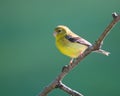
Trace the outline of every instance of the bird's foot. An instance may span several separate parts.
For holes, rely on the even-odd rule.
[[[71,66],[74,61],[74,59],[73,57],[70,61]]]

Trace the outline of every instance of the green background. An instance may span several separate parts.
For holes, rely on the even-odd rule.
[[[120,13],[120,0],[0,0],[0,96],[35,96],[47,85],[60,73],[62,67],[69,62],[70,58],[63,55],[56,49],[55,45],[55,41],[53,36],[53,32],[55,27],[60,24],[69,26],[73,31],[85,38],[89,41],[93,43],[99,36],[112,19],[111,12],[116,12]],[[118,23],[112,30],[108,36],[105,40],[102,48],[106,50],[111,52],[110,56],[107,57],[103,55],[95,53],[91,54],[87,57],[73,70],[65,77],[63,81],[65,84],[87,96],[120,96],[120,57],[119,53],[120,45],[119,40],[120,42],[120,23]],[[66,93],[58,89],[56,89],[49,94],[49,96],[69,96]]]

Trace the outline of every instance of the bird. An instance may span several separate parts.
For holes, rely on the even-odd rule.
[[[92,46],[92,44],[80,36],[71,31],[67,26],[62,25],[58,25],[54,30],[53,34],[55,38],[55,40],[56,46],[61,53],[73,59],[78,57],[79,55],[83,55],[82,54],[88,47]],[[94,52],[98,52],[103,54],[107,56],[110,54],[110,53],[101,49],[97,50]]]

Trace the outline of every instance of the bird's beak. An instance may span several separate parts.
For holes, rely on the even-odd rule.
[[[55,32],[54,31],[53,36],[56,37],[57,33]]]

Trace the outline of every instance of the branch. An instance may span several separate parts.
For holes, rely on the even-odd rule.
[[[120,15],[116,14],[118,13],[114,13],[112,14],[113,18],[112,22],[108,25],[104,31],[95,43],[96,44],[92,44],[94,45],[88,48],[87,49],[82,55],[78,56],[79,57],[72,61],[70,64],[69,64],[63,67],[61,73],[58,75],[54,81],[49,84],[51,85],[49,85],[42,90],[44,91],[40,91],[42,92],[37,96],[47,96],[47,94],[53,90],[53,89],[58,88],[64,91],[73,96],[83,96],[82,94],[74,90],[73,90],[67,86],[62,83],[62,80],[69,72],[70,71],[76,66],[89,54],[93,51],[100,49],[101,46],[103,41],[107,35],[110,31],[115,25],[116,24],[117,24],[119,20],[120,22]]]
[[[82,94],[74,90],[73,90],[61,82],[59,86],[59,88],[67,93],[72,95],[73,96],[84,96]]]
[[[98,45],[101,45],[102,42],[110,31],[115,25],[116,23],[117,25],[117,23],[120,19],[120,15],[118,15],[118,14],[114,12],[113,15],[112,13],[113,18],[112,22],[108,25],[104,31],[98,39],[97,42]]]

